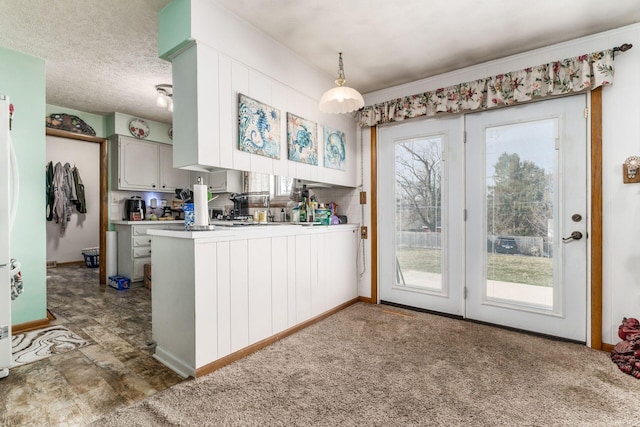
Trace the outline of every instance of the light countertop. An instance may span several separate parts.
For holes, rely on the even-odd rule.
[[[138,221],[116,220],[112,220],[111,223],[115,225],[152,225],[175,224],[184,224],[184,220],[144,220]]]
[[[230,227],[218,226],[213,230],[199,231],[156,229],[148,229],[147,235],[202,241],[218,241],[248,239],[273,237],[336,232],[337,231],[358,230],[359,224],[323,225],[304,226],[299,224],[281,223],[268,223],[270,224]]]

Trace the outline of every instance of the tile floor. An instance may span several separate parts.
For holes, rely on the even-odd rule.
[[[0,426],[72,426],[85,425],[114,410],[132,403],[182,381],[180,377],[152,358],[151,333],[151,293],[144,287],[121,291],[99,285],[98,269],[90,269],[83,265],[70,265],[47,269],[48,308],[57,317],[51,324],[61,324],[90,342],[90,345],[26,365],[13,368],[7,378],[0,380]]]

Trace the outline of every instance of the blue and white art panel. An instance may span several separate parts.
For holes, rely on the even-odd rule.
[[[334,169],[345,170],[346,162],[345,133],[325,126],[323,129],[324,149],[324,167]]]
[[[294,161],[314,165],[318,165],[318,161],[317,124],[311,121],[287,112],[287,127],[288,153],[288,159]]]
[[[278,159],[280,158],[280,110],[253,99],[243,94],[239,94],[238,104],[239,136],[239,150],[268,157]]]

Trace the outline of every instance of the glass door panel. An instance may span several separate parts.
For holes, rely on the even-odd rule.
[[[464,226],[462,214],[464,203],[464,150],[462,137],[464,118],[459,116],[435,119],[415,120],[380,128],[378,134],[378,233],[379,241],[378,256],[380,297],[381,301],[457,315],[463,315],[462,293],[464,281]]]
[[[395,141],[395,220],[396,286],[406,286],[441,292],[443,288],[442,273],[443,256],[442,249],[442,164],[443,135],[407,140]]]
[[[487,300],[548,310],[553,310],[554,271],[552,246],[557,210],[553,184],[557,181],[554,171],[557,165],[557,154],[555,146],[558,123],[556,118],[489,127],[485,129],[486,177],[486,192],[487,222],[486,233],[487,249],[486,294]]]

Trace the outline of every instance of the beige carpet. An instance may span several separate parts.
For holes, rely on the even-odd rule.
[[[432,426],[640,426],[640,381],[622,373],[610,360],[607,353],[591,350],[581,345],[554,341],[487,326],[389,307],[358,303],[317,324],[207,376],[180,384],[97,421],[95,426],[203,426],[226,425],[251,426],[336,426],[350,425],[403,426],[409,425]]]

